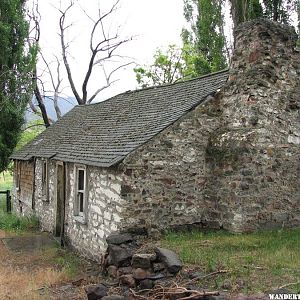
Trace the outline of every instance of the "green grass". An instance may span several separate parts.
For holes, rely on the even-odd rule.
[[[300,229],[292,230],[267,231],[248,234],[231,234],[227,232],[215,232],[203,233],[199,232],[183,233],[170,233],[165,236],[162,242],[164,246],[175,250],[180,256],[184,263],[195,266],[205,273],[209,273],[220,270],[228,270],[228,273],[217,275],[198,282],[202,285],[207,285],[212,288],[222,289],[225,280],[231,283],[230,292],[235,293],[244,292],[248,293],[265,292],[273,288],[281,286],[285,284],[299,281],[300,275]],[[295,292],[300,292],[300,284],[290,286],[291,290]]]
[[[10,172],[2,172],[4,173],[0,173],[0,191],[2,191],[11,190],[13,185],[13,178]],[[0,211],[6,211],[6,195],[4,194],[0,194]]]
[[[36,231],[38,228],[38,222],[37,218],[33,216],[31,217],[26,217],[18,216],[14,214],[9,214],[5,212],[0,210],[0,230],[11,231],[15,232]]]
[[[77,275],[78,274],[78,270],[82,269],[82,265],[83,263],[82,259],[73,252],[64,249],[58,248],[57,251],[57,255],[54,257],[53,262],[58,268],[64,270],[64,271],[69,277],[73,277]]]
[[[0,190],[11,190],[13,185],[13,177],[11,173],[9,172],[2,172],[4,173],[0,173]]]

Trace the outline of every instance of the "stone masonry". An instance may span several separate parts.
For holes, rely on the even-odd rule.
[[[266,20],[254,20],[241,25],[235,33],[235,49],[226,85],[165,129],[125,157],[122,162],[109,168],[81,165],[86,171],[86,214],[84,220],[75,215],[75,164],[65,160],[65,237],[69,245],[91,258],[99,260],[107,248],[106,239],[112,232],[127,231],[152,234],[166,229],[194,227],[216,229],[222,228],[237,232],[246,232],[267,228],[300,227],[300,54],[295,48],[297,36],[291,28]],[[48,159],[48,180],[49,192],[46,198],[42,190],[42,180],[43,158],[21,162],[21,189],[14,191],[14,211],[25,214],[35,213],[40,220],[42,230],[55,232],[57,207],[56,183],[57,163],[63,163],[52,159]]]
[[[257,20],[242,24],[236,32],[236,43],[230,71],[229,81],[221,91],[176,122],[154,139],[138,149],[124,160],[122,167],[124,183],[121,190],[122,195],[127,201],[127,209],[123,211],[124,228],[132,228],[136,227],[161,229],[196,224],[200,227],[223,228],[233,231],[251,231],[262,228],[292,227],[300,225],[300,113],[300,54],[295,49],[297,36],[291,28],[267,20]]]
[[[123,205],[123,201],[120,196],[121,182],[120,175],[116,173],[113,169],[108,170],[94,167],[87,167],[88,197],[88,203],[86,221],[85,223],[80,222],[74,215],[74,164],[67,164],[67,196],[65,230],[68,241],[74,248],[92,258],[99,260],[106,249],[106,237],[118,230],[120,221],[120,213]]]
[[[69,245],[92,259],[99,260],[106,249],[106,237],[118,230],[120,221],[120,213],[122,209],[123,201],[120,196],[121,182],[121,177],[113,170],[101,169],[94,167],[86,167],[88,187],[88,191],[87,202],[88,200],[86,221],[84,222],[74,216],[74,204],[75,198],[74,191],[75,187],[74,176],[74,164],[69,162],[66,166],[66,201],[65,224],[65,237]],[[21,205],[24,215],[34,214],[39,218],[41,231],[55,232],[56,208],[56,165],[57,161],[49,160],[48,162],[49,194],[48,199],[43,195],[42,188],[42,159],[36,159],[35,176],[35,190],[34,194],[35,200],[35,209],[32,211],[32,202],[33,190],[32,188],[25,194],[24,183],[21,187],[22,195],[26,195],[30,202],[19,201],[19,199],[27,199],[14,197],[14,211],[19,213]],[[22,174],[25,174],[25,166]],[[30,173],[33,175],[33,168]],[[26,170],[26,174],[30,171]]]

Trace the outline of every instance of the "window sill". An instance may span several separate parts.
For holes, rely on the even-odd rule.
[[[87,225],[87,222],[84,217],[80,216],[74,216],[74,220],[78,223],[79,223],[83,225]]]

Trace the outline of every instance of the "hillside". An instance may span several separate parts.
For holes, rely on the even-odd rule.
[[[72,97],[69,97],[65,98],[60,98],[59,102],[59,106],[63,115],[69,111],[76,105],[77,105],[76,99]],[[57,119],[52,99],[46,98],[45,101],[46,110],[47,110],[49,117],[53,120],[57,120]],[[31,122],[29,121],[35,120],[39,118],[36,114],[34,114],[30,108],[29,106],[25,116],[26,122]],[[34,97],[33,101],[36,105],[36,101]]]

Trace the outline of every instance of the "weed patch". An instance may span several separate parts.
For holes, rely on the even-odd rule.
[[[29,231],[36,231],[38,228],[38,220],[35,216],[27,217],[18,216],[14,214],[9,214],[4,212],[0,210],[0,229],[3,230],[16,232]]]
[[[200,269],[203,273],[208,273],[223,269],[229,270],[229,272],[211,280],[206,279],[198,282],[202,285],[206,285],[211,288],[224,289],[224,282],[226,282],[227,288],[230,292],[235,293],[245,292],[249,293],[264,292],[291,282],[297,282],[300,276],[300,229],[294,229],[292,230],[264,231],[250,234],[233,234],[226,232],[214,232],[204,233],[200,232],[180,233],[170,233],[166,235],[162,241],[163,245],[176,251],[180,256],[184,263]],[[299,285],[291,286],[292,292],[299,292]]]

